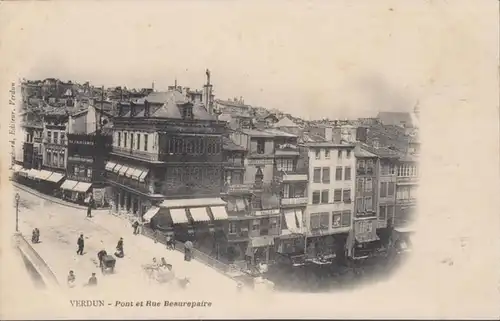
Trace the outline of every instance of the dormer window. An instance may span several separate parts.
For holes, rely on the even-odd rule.
[[[182,109],[182,115],[183,119],[189,120],[193,119],[193,110],[192,106],[188,106],[183,106]]]

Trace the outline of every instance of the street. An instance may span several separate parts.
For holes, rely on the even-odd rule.
[[[20,230],[27,240],[31,240],[31,232],[36,226],[40,231],[40,243],[32,245],[56,275],[60,284],[65,285],[67,276],[70,270],[75,271],[77,287],[82,289],[94,271],[97,275],[100,289],[106,288],[115,289],[119,288],[121,293],[134,292],[148,284],[148,288],[157,286],[148,280],[141,266],[152,262],[153,257],[166,259],[167,263],[172,264],[176,277],[189,277],[191,281],[190,289],[202,296],[211,295],[216,288],[218,293],[234,292],[236,288],[236,283],[227,277],[196,261],[185,262],[180,252],[166,250],[165,246],[141,235],[133,235],[130,223],[126,220],[114,216],[107,210],[94,210],[91,218],[86,218],[86,210],[72,208],[57,204],[16,188],[21,197],[19,205],[19,221]],[[110,254],[114,253],[117,242],[120,237],[124,237],[124,247],[125,257],[117,260],[114,274],[102,275],[97,262],[97,252],[104,249]],[[77,239],[80,234],[84,234],[85,242],[84,256],[76,255]],[[168,284],[161,287],[170,288],[175,285]]]

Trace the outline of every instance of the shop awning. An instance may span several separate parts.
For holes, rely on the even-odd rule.
[[[187,207],[210,206],[224,206],[227,204],[220,198],[195,198],[191,199],[172,199],[164,200],[160,205],[160,207],[168,208],[179,207]]]
[[[22,166],[18,164],[14,164],[12,169],[14,172],[18,172],[23,168]]]
[[[45,170],[41,170],[38,174],[38,178],[42,180],[46,180],[50,177],[53,172]]]
[[[19,175],[27,177],[29,172],[29,170],[25,168],[23,168],[19,170]]]
[[[122,166],[119,170],[119,174],[125,176],[125,172],[127,172],[129,168],[130,167],[124,166]]]
[[[73,189],[78,183],[78,181],[71,180],[67,180],[61,185],[61,189],[68,190],[73,190]]]
[[[105,170],[109,171],[113,171],[113,169],[117,164],[113,162],[109,161],[108,161],[105,166]]]
[[[83,182],[79,182],[76,186],[73,187],[73,190],[77,192],[79,192],[86,193],[90,188],[92,184],[92,183]]]
[[[303,213],[302,209],[295,209],[295,213],[297,220],[298,224],[299,232],[303,232],[304,231],[303,220]]]
[[[135,168],[131,173],[131,177],[136,180],[139,180],[139,178],[143,171],[142,169]]]
[[[172,220],[174,224],[179,224],[188,223],[188,220],[186,212],[184,208],[178,208],[174,209],[170,209],[170,212]]]
[[[40,176],[40,171],[35,169],[30,169],[28,173],[28,178],[33,179],[38,179],[39,174]]]
[[[251,247],[253,248],[260,247],[264,247],[274,245],[274,238],[269,236],[259,236],[261,237],[257,237],[251,238]]]
[[[148,209],[148,210],[143,216],[143,220],[146,222],[148,222],[159,212],[160,208],[155,206],[153,206]]]
[[[195,222],[205,222],[210,221],[210,217],[208,216],[207,209],[206,207],[197,207],[195,208],[189,208],[189,211],[192,217]]]
[[[226,220],[228,219],[228,215],[225,206],[212,206],[210,208],[214,218],[214,220]]]
[[[47,182],[48,181],[56,183],[59,183],[64,177],[64,175],[59,173],[54,172],[47,178]]]
[[[148,175],[149,171],[150,170],[146,170],[142,172],[139,176],[139,180],[140,182],[144,182],[146,176]]]
[[[118,164],[113,168],[113,172],[118,174],[120,170],[123,166],[124,165]]]
[[[293,209],[288,209],[290,210],[285,210],[284,215],[287,228],[291,233],[298,233],[298,227],[296,221],[295,214],[295,210]]]
[[[131,178],[133,173],[136,169],[133,167],[128,167],[128,169],[124,174],[124,176]]]

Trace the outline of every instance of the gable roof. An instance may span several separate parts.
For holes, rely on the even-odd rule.
[[[273,127],[300,127],[295,123],[290,119],[291,118],[286,117],[283,118],[273,125]]]

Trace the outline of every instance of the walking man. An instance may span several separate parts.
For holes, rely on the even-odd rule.
[[[93,194],[91,193],[89,197],[89,199],[87,211],[87,217],[91,218],[92,216],[91,214],[93,205],[94,203]]]
[[[83,234],[81,234],[77,241],[78,251],[77,249],[77,254],[79,255],[83,255],[84,247],[84,241]]]

